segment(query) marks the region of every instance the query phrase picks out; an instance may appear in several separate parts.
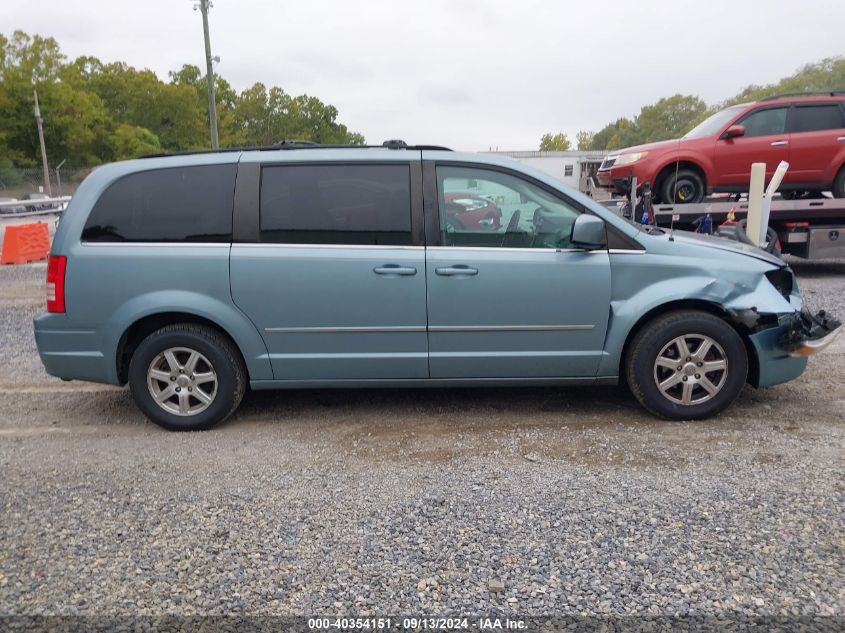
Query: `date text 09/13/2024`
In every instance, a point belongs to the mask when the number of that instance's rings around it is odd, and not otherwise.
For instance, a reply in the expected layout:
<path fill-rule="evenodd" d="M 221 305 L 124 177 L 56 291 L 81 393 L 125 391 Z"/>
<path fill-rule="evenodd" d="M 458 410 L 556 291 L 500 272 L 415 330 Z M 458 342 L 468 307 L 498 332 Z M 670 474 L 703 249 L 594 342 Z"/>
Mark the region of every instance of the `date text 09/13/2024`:
<path fill-rule="evenodd" d="M 494 618 L 482 617 L 473 619 L 467 618 L 454 618 L 416 617 L 394 618 L 389 617 L 377 618 L 309 618 L 307 627 L 311 630 L 386 630 L 397 629 L 418 631 L 419 630 L 525 630 L 528 624 L 522 620 L 507 618 Z"/>

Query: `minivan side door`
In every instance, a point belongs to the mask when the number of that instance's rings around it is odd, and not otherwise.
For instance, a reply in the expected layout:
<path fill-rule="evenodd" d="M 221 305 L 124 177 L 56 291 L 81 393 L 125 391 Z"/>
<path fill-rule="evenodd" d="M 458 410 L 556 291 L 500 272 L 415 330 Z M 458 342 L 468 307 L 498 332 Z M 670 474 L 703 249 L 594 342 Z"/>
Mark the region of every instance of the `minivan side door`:
<path fill-rule="evenodd" d="M 243 155 L 239 168 L 235 204 L 235 237 L 230 258 L 232 298 L 264 336 L 275 380 L 315 381 L 420 378 L 428 378 L 425 270 L 423 239 L 420 160 L 408 160 L 409 152 L 387 154 L 375 162 L 298 162 L 294 160 L 270 162 L 258 153 Z"/>
<path fill-rule="evenodd" d="M 506 169 L 482 165 L 424 160 L 424 190 L 427 230 L 426 269 L 428 292 L 430 373 L 432 378 L 595 377 L 602 354 L 610 307 L 611 273 L 607 249 L 588 252 L 569 244 L 572 223 L 583 210 L 543 184 Z M 459 222 L 462 212 L 457 206 L 471 204 L 478 199 L 486 200 L 500 211 L 501 221 L 467 226 Z"/>
<path fill-rule="evenodd" d="M 752 162 L 765 162 L 767 183 L 781 161 L 789 159 L 789 136 L 786 130 L 786 123 L 789 106 L 767 106 L 751 112 L 735 123 L 745 127 L 745 135 L 738 137 L 717 139 L 714 152 L 714 167 L 716 179 L 712 185 L 719 187 L 748 187 Z"/>
<path fill-rule="evenodd" d="M 845 117 L 840 103 L 834 102 L 795 104 L 789 113 L 788 128 L 790 135 L 790 168 L 785 178 L 785 182 L 797 184 L 804 183 L 810 184 L 831 183 L 835 174 L 834 162 L 837 156 L 845 147 Z"/>

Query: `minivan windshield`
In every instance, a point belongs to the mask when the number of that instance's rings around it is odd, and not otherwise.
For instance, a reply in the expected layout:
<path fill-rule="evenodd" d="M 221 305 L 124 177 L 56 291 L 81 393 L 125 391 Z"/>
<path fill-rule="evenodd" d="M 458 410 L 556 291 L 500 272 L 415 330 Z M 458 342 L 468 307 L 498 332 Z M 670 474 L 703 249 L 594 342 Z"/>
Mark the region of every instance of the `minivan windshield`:
<path fill-rule="evenodd" d="M 687 139 L 705 137 L 716 133 L 746 106 L 740 105 L 727 108 L 716 113 L 706 119 L 681 138 Z"/>

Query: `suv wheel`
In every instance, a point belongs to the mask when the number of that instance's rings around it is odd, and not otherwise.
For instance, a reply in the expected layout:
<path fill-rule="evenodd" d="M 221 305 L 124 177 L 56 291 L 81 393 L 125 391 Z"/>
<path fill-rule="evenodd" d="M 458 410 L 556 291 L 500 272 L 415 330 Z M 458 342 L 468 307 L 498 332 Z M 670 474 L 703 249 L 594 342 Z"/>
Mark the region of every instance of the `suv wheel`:
<path fill-rule="evenodd" d="M 748 366 L 746 349 L 738 333 L 726 322 L 708 313 L 692 310 L 671 312 L 654 319 L 639 331 L 631 344 L 626 367 L 627 380 L 633 394 L 646 409 L 660 417 L 679 420 L 700 419 L 714 415 L 729 405 L 738 395 L 746 381 Z"/>
<path fill-rule="evenodd" d="M 665 179 L 661 191 L 661 199 L 664 204 L 674 204 L 697 203 L 703 199 L 705 194 L 705 184 L 701 176 L 695 171 L 688 169 L 681 169 L 676 173 L 672 169 Z"/>
<path fill-rule="evenodd" d="M 145 338 L 134 352 L 129 365 L 129 384 L 132 395 L 139 408 L 152 421 L 168 430 L 187 431 L 206 430 L 230 416 L 240 403 L 246 388 L 246 373 L 239 355 L 233 344 L 214 329 L 196 324 L 176 324 L 161 328 Z"/>
<path fill-rule="evenodd" d="M 835 198 L 845 198 L 845 165 L 839 171 L 835 179 L 832 192 Z"/>

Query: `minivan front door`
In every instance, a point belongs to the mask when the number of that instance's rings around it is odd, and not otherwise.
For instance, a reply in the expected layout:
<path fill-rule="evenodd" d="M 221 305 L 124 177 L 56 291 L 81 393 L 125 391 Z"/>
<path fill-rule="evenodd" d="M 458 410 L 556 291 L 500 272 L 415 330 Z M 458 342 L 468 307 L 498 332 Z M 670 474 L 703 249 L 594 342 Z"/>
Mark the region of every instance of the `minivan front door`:
<path fill-rule="evenodd" d="M 546 188 L 506 170 L 438 163 L 435 176 L 426 176 L 426 213 L 436 213 L 439 246 L 428 246 L 426 253 L 428 292 L 430 373 L 432 378 L 595 377 L 603 351 L 609 311 L 611 272 L 607 250 L 589 251 L 576 249 L 569 242 L 571 227 L 580 210 Z M 460 206 L 477 206 L 484 203 L 494 206 L 501 220 L 497 222 L 476 221 L 467 226 Z M 429 197 L 436 197 L 436 204 L 429 204 Z"/>
<path fill-rule="evenodd" d="M 425 267 L 421 221 L 418 239 L 414 237 L 416 208 L 421 217 L 420 164 L 385 159 L 385 163 L 244 165 L 240 166 L 238 187 L 260 187 L 260 195 L 236 195 L 236 226 L 251 214 L 260 225 L 252 239 L 239 240 L 232 245 L 230 271 L 233 299 L 264 336 L 275 379 L 311 381 L 428 378 Z"/>

